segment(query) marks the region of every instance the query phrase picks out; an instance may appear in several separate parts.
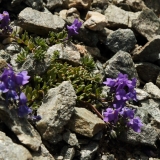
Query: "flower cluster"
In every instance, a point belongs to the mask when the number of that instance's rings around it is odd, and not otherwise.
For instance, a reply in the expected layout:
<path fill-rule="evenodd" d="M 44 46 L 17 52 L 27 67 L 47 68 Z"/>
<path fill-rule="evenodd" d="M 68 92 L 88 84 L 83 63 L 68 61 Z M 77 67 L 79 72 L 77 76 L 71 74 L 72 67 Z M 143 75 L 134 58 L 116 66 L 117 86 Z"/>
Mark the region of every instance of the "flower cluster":
<path fill-rule="evenodd" d="M 78 21 L 78 19 L 75 19 L 71 26 L 68 26 L 67 24 L 68 34 L 68 38 L 76 34 L 78 34 L 78 31 L 81 26 L 82 26 L 82 22 Z"/>
<path fill-rule="evenodd" d="M 19 117 L 24 117 L 31 113 L 32 111 L 27 105 L 27 99 L 24 93 L 22 92 L 21 91 L 21 87 L 29 82 L 28 79 L 29 81 L 30 76 L 26 75 L 29 73 L 27 71 L 23 71 L 16 74 L 13 70 L 11 66 L 9 64 L 8 67 L 4 69 L 4 70 L 1 76 L 0 77 L 0 91 L 5 94 L 6 101 L 9 103 L 11 100 L 16 105 L 18 112 Z"/>
<path fill-rule="evenodd" d="M 9 27 L 10 20 L 9 13 L 7 11 L 3 11 L 3 14 L 0 14 L 0 29 L 3 30 L 1 31 L 5 33 L 13 31 L 12 30 L 10 26 Z"/>
<path fill-rule="evenodd" d="M 107 108 L 103 113 L 105 123 L 106 122 L 116 123 L 120 120 L 122 119 L 125 120 L 126 125 L 131 128 L 136 132 L 140 132 L 141 131 L 142 123 L 139 117 L 134 117 L 136 111 L 130 108 L 126 107 L 126 102 L 132 100 L 137 101 L 135 88 L 136 86 L 136 78 L 131 79 L 133 80 L 128 80 L 128 76 L 125 74 L 120 73 L 116 79 L 107 78 L 105 82 L 102 83 L 105 84 L 110 87 L 110 92 L 113 96 L 113 98 L 112 103 L 111 103 L 109 108 Z"/>

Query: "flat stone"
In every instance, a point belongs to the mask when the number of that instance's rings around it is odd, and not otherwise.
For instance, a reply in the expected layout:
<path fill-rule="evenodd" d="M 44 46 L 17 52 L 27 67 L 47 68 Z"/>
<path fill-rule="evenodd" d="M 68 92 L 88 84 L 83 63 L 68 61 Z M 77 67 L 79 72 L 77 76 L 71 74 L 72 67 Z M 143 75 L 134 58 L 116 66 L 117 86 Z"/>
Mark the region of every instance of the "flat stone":
<path fill-rule="evenodd" d="M 53 140 L 54 141 L 55 136 L 63 131 L 65 126 L 69 121 L 74 110 L 74 108 L 76 104 L 76 99 L 77 97 L 73 87 L 69 81 L 63 81 L 58 87 L 50 89 L 47 94 L 47 95 L 44 99 L 43 104 L 38 108 L 37 113 L 37 114 L 42 116 L 42 118 L 41 120 L 37 122 L 37 128 L 43 138 L 43 139 L 48 140 L 51 144 Z"/>
<path fill-rule="evenodd" d="M 149 98 L 149 94 L 145 91 L 141 89 L 137 88 L 135 88 L 136 92 L 137 100 L 139 101 Z"/>
<path fill-rule="evenodd" d="M 141 13 L 137 18 L 137 19 L 132 20 L 132 25 L 134 29 L 142 35 L 149 41 L 151 41 L 155 36 L 160 35 L 160 21 L 153 11 L 149 9 L 146 9 L 141 12 Z"/>
<path fill-rule="evenodd" d="M 41 35 L 45 35 L 49 33 L 49 31 L 55 31 L 55 32 L 59 31 L 63 29 L 65 25 L 65 21 L 63 19 L 56 15 L 52 15 L 47 13 L 40 12 L 31 8 L 27 7 L 19 13 L 18 18 L 18 24 L 24 29 L 30 32 L 32 32 Z"/>
<path fill-rule="evenodd" d="M 17 159 L 24 160 L 32 160 L 32 155 L 30 153 L 24 146 L 20 145 L 17 144 L 13 142 L 10 138 L 5 135 L 6 134 L 0 131 L 0 159 L 5 160 L 19 160 Z"/>
<path fill-rule="evenodd" d="M 10 109 L 7 107 L 5 102 L 1 100 L 0 103 L 0 118 L 8 127 L 8 128 L 12 130 L 19 140 L 19 141 L 30 149 L 34 151 L 38 151 L 42 142 L 39 133 L 34 128 L 28 121 L 26 118 L 19 118 L 17 113 L 15 109 L 14 108 Z"/>
<path fill-rule="evenodd" d="M 151 98 L 160 99 L 160 89 L 155 85 L 151 82 L 147 83 L 146 83 L 143 89 L 153 97 Z"/>
<path fill-rule="evenodd" d="M 92 137 L 97 133 L 102 130 L 105 126 L 105 125 L 104 121 L 99 118 L 91 112 L 88 110 L 84 108 L 81 108 L 75 107 L 75 111 L 69 123 L 68 124 L 70 129 L 75 132 L 85 136 L 88 137 Z"/>

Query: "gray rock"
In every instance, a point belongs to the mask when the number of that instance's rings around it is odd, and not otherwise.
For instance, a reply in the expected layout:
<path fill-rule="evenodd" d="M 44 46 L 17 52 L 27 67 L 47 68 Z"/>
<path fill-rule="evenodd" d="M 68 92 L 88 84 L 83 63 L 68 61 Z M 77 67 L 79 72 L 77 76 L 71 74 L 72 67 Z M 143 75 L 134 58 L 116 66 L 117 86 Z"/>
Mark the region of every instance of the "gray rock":
<path fill-rule="evenodd" d="M 61 59 L 69 61 L 71 63 L 76 64 L 80 64 L 80 54 L 77 49 L 75 45 L 74 47 L 74 44 L 70 43 L 65 44 L 59 43 L 61 44 L 52 45 L 54 46 L 49 47 L 46 53 L 46 58 L 45 60 L 48 66 L 50 63 L 51 57 L 52 57 L 54 52 L 57 51 L 59 51 L 59 59 Z"/>
<path fill-rule="evenodd" d="M 117 30 L 112 33 L 108 35 L 106 42 L 107 47 L 112 51 L 115 53 L 119 51 L 120 50 L 128 52 L 132 50 L 134 48 L 137 41 L 134 34 L 132 30 L 128 29 L 119 29 Z"/>
<path fill-rule="evenodd" d="M 160 73 L 159 71 L 156 81 L 156 85 L 160 88 Z"/>
<path fill-rule="evenodd" d="M 75 133 L 71 133 L 68 129 L 67 132 L 66 131 L 63 135 L 63 140 L 71 146 L 76 146 L 80 147 L 78 141 L 78 140 Z"/>
<path fill-rule="evenodd" d="M 56 15 L 52 15 L 47 13 L 40 12 L 36 10 L 32 10 L 34 9 L 28 7 L 21 11 L 18 17 L 18 24 L 24 29 L 30 32 L 32 32 L 40 35 L 44 35 L 48 34 L 49 31 L 54 31 L 56 32 L 62 30 L 64 28 L 65 22 L 63 19 Z"/>
<path fill-rule="evenodd" d="M 133 19 L 137 19 L 137 18 L 140 13 L 141 12 L 135 12 L 137 13 L 130 12 L 123 10 L 122 9 L 117 7 L 113 5 L 109 5 L 107 9 L 106 9 L 104 13 L 108 21 L 108 22 L 107 26 L 111 28 L 117 28 L 132 27 L 132 21 Z"/>
<path fill-rule="evenodd" d="M 160 89 L 155 85 L 151 82 L 147 83 L 146 83 L 143 89 L 148 93 L 150 94 L 152 98 L 159 99 L 160 99 Z"/>
<path fill-rule="evenodd" d="M 151 40 L 151 41 L 147 43 L 142 47 L 140 49 L 136 49 L 132 52 L 133 58 L 134 61 L 145 62 L 154 62 L 160 59 L 160 44 L 159 46 L 160 40 L 160 35 L 156 36 Z"/>
<path fill-rule="evenodd" d="M 144 82 L 151 82 L 155 83 L 157 78 L 160 71 L 160 67 L 158 67 L 158 66 L 151 63 L 146 62 L 142 62 L 140 63 L 136 63 L 135 65 L 138 75 L 141 81 L 142 80 Z"/>
<path fill-rule="evenodd" d="M 0 118 L 8 127 L 10 129 L 13 131 L 21 143 L 28 147 L 30 149 L 34 151 L 38 151 L 42 142 L 39 134 L 34 128 L 27 120 L 26 118 L 19 118 L 17 113 L 15 109 L 14 108 L 10 109 L 6 105 L 6 103 L 1 100 L 0 103 Z"/>
<path fill-rule="evenodd" d="M 132 20 L 132 24 L 133 28 L 146 38 L 149 42 L 150 41 L 157 35 L 160 35 L 160 22 L 158 18 L 153 11 L 149 9 L 146 9 L 142 11 L 140 15 L 139 15 L 137 19 Z"/>
<path fill-rule="evenodd" d="M 63 2 L 66 0 L 47 0 L 46 6 L 49 10 L 53 10 L 58 7 L 62 7 L 63 6 Z"/>
<path fill-rule="evenodd" d="M 62 149 L 60 154 L 63 158 L 63 160 L 72 160 L 75 154 L 75 149 L 73 148 L 67 147 L 69 146 L 64 146 Z"/>
<path fill-rule="evenodd" d="M 94 158 L 95 154 L 97 151 L 99 147 L 99 144 L 95 142 L 90 142 L 89 144 L 84 147 L 82 147 L 81 151 L 81 155 L 80 160 L 94 160 L 95 158 L 95 156 Z"/>
<path fill-rule="evenodd" d="M 123 73 L 127 74 L 129 78 L 129 79 L 134 78 L 138 78 L 138 75 L 136 70 L 132 59 L 130 54 L 126 52 L 122 51 L 117 52 L 111 59 L 109 59 L 105 64 L 105 68 L 104 66 L 106 76 L 110 78 L 117 78 L 117 77 L 120 72 Z"/>
<path fill-rule="evenodd" d="M 15 143 L 13 143 L 11 139 L 5 135 L 6 134 L 0 131 L 0 152 L 1 150 L 0 155 L 0 159 L 5 160 L 19 160 L 17 159 L 24 160 L 32 160 L 32 156 L 28 150 L 24 147 L 21 145 L 19 145 Z"/>
<path fill-rule="evenodd" d="M 23 48 L 19 47 L 21 46 L 16 43 L 12 43 L 5 46 L 5 51 L 10 54 L 13 55 L 13 54 L 21 52 L 21 49 Z"/>
<path fill-rule="evenodd" d="M 69 128 L 73 131 L 80 134 L 85 136 L 88 137 L 92 137 L 97 133 L 102 130 L 105 126 L 105 125 L 104 121 L 99 118 L 91 112 L 88 110 L 84 108 L 81 108 L 75 107 L 75 111 L 69 123 L 68 124 Z"/>
<path fill-rule="evenodd" d="M 37 10 L 41 10 L 43 7 L 43 0 L 26 0 L 25 3 L 26 4 L 30 7 Z"/>
<path fill-rule="evenodd" d="M 57 87 L 49 90 L 47 95 L 44 100 L 42 105 L 38 108 L 37 113 L 37 114 L 42 116 L 42 119 L 38 122 L 37 123 L 37 128 L 44 139 L 50 141 L 48 142 L 52 142 L 55 136 L 63 131 L 64 127 L 68 122 L 69 121 L 74 110 L 74 108 L 76 104 L 76 95 L 74 90 L 73 87 L 69 81 L 65 81 Z"/>
<path fill-rule="evenodd" d="M 132 130 L 131 129 L 126 132 L 123 132 L 118 138 L 122 141 L 129 144 L 138 145 L 144 145 L 148 146 L 153 147 L 155 148 L 156 146 L 156 142 L 158 139 L 158 135 L 159 135 L 155 128 L 150 126 L 149 123 L 148 125 L 144 125 L 141 131 L 141 133 L 137 133 Z"/>
<path fill-rule="evenodd" d="M 54 158 L 49 152 L 43 144 L 40 146 L 40 148 L 38 152 L 31 152 L 33 157 L 33 160 L 56 160 Z"/>
<path fill-rule="evenodd" d="M 149 94 L 143 90 L 138 88 L 135 88 L 137 97 L 138 102 L 139 101 L 149 98 Z"/>
<path fill-rule="evenodd" d="M 146 9 L 146 7 L 143 0 L 126 0 L 126 4 L 129 5 L 130 8 L 134 11 L 142 11 L 145 7 Z"/>

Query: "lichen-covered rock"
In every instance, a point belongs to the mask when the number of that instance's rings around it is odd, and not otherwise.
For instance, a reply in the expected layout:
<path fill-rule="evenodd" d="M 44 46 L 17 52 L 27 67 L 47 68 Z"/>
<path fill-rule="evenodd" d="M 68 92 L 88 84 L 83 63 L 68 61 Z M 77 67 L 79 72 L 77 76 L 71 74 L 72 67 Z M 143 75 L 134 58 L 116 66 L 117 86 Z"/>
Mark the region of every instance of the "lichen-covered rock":
<path fill-rule="evenodd" d="M 68 122 L 70 120 L 72 113 L 73 115 L 74 108 L 76 104 L 76 95 L 73 87 L 69 81 L 63 81 L 58 87 L 50 89 L 48 92 L 47 96 L 45 98 L 42 105 L 38 108 L 37 113 L 42 116 L 42 119 L 38 122 L 37 123 L 37 128 L 41 135 L 42 135 L 43 139 L 47 140 L 50 142 L 52 142 L 53 141 L 55 136 L 63 131 L 64 127 Z"/>
<path fill-rule="evenodd" d="M 19 145 L 13 142 L 10 138 L 5 135 L 6 134 L 0 131 L 0 159 L 5 160 L 19 160 L 17 159 L 22 160 L 33 160 L 32 156 L 28 150 L 24 147 L 21 145 Z"/>
<path fill-rule="evenodd" d="M 44 35 L 48 34 L 49 31 L 59 31 L 63 29 L 65 25 L 65 21 L 63 19 L 56 15 L 52 15 L 47 13 L 40 12 L 31 8 L 27 7 L 29 8 L 26 8 L 19 13 L 18 20 L 18 24 L 24 29 L 30 32 L 32 32 L 40 35 Z"/>
<path fill-rule="evenodd" d="M 88 137 L 92 137 L 101 130 L 105 127 L 105 125 L 104 121 L 99 118 L 91 112 L 88 110 L 84 108 L 81 108 L 75 107 L 75 111 L 69 123 L 68 124 L 70 129 L 75 132 Z"/>

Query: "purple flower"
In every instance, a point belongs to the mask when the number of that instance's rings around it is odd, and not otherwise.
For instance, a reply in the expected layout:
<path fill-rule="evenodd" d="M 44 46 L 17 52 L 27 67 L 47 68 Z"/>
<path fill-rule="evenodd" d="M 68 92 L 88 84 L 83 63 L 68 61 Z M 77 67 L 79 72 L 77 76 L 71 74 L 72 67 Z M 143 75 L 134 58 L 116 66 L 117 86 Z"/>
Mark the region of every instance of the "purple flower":
<path fill-rule="evenodd" d="M 107 108 L 106 111 L 103 112 L 104 120 L 106 122 L 114 121 L 115 123 L 118 119 L 118 111 L 116 108 L 115 110 L 111 108 Z"/>
<path fill-rule="evenodd" d="M 6 87 L 4 82 L 0 82 L 0 89 L 2 93 L 4 93 L 8 92 L 8 89 Z"/>
<path fill-rule="evenodd" d="M 117 100 L 127 101 L 128 99 L 128 97 L 125 90 L 124 89 L 121 89 L 117 90 L 117 91 L 115 96 Z"/>
<path fill-rule="evenodd" d="M 123 110 L 120 112 L 119 112 L 121 116 L 123 116 L 125 118 L 133 119 L 134 117 L 134 110 L 133 110 L 129 108 L 125 107 L 121 109 Z"/>
<path fill-rule="evenodd" d="M 135 132 L 141 132 L 141 129 L 143 125 L 139 117 L 135 117 L 137 118 L 130 119 L 128 123 L 127 122 L 127 126 L 132 128 Z"/>
<path fill-rule="evenodd" d="M 125 102 L 127 101 L 119 100 L 114 100 L 113 105 L 114 108 L 119 110 L 119 111 L 125 106 Z"/>
<path fill-rule="evenodd" d="M 16 100 L 20 98 L 19 97 L 16 91 L 14 90 L 8 90 L 8 92 L 6 94 L 6 99 L 9 100 L 7 99 L 12 99 Z"/>
<path fill-rule="evenodd" d="M 9 25 L 10 21 L 9 14 L 7 11 L 3 11 L 3 14 L 0 14 L 0 23 L 1 21 L 0 28 L 3 29 L 5 31 L 7 31 L 11 32 L 12 30 Z"/>
<path fill-rule="evenodd" d="M 68 37 L 70 37 L 76 34 L 78 34 L 78 31 L 81 26 L 82 26 L 82 22 L 78 21 L 78 19 L 75 19 L 71 26 L 68 26 L 67 24 L 68 33 Z"/>
<path fill-rule="evenodd" d="M 30 81 L 27 80 L 31 77 L 27 75 L 29 73 L 27 71 L 23 71 L 19 73 L 16 75 L 16 81 L 18 85 L 24 85 Z"/>
<path fill-rule="evenodd" d="M 19 103 L 18 112 L 19 117 L 23 117 L 31 113 L 33 111 L 25 104 L 27 103 L 27 99 L 24 93 L 22 92 L 20 95 L 19 99 Z"/>

